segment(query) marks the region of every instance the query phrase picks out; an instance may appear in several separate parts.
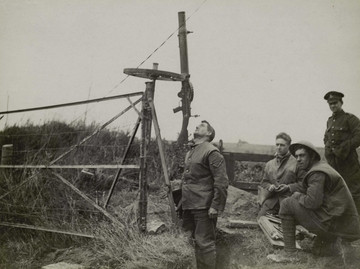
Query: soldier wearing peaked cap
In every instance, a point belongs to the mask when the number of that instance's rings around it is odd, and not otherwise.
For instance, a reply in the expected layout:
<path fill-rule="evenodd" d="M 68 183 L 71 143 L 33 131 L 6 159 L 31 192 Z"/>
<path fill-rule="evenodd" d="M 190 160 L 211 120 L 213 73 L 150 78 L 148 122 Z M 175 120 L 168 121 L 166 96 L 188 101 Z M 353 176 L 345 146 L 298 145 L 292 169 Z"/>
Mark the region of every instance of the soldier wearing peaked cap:
<path fill-rule="evenodd" d="M 332 91 L 328 92 L 324 97 L 325 101 L 326 99 L 328 103 L 336 101 L 341 101 L 344 96 L 344 94 L 340 92 Z"/>
<path fill-rule="evenodd" d="M 360 145 L 360 120 L 355 115 L 345 112 L 342 109 L 344 93 L 332 91 L 325 94 L 324 99 L 328 102 L 330 109 L 333 113 L 327 122 L 324 138 L 325 150 L 325 157 L 328 162 L 344 179 L 349 188 L 358 211 L 360 214 L 360 166 L 356 150 Z"/>

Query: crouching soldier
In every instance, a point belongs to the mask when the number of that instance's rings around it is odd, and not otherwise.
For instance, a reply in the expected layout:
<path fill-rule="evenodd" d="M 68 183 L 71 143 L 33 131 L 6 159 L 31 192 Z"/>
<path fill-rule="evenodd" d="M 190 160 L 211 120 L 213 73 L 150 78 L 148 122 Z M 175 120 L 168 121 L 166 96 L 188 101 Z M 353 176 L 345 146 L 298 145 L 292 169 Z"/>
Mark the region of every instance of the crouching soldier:
<path fill-rule="evenodd" d="M 302 183 L 303 187 L 301 192 L 295 192 L 292 196 L 285 199 L 281 202 L 279 214 L 281 221 L 285 246 L 284 253 L 268 255 L 268 259 L 277 262 L 287 262 L 296 261 L 295 228 L 296 224 L 300 224 L 310 232 L 316 234 L 317 236 L 313 244 L 312 250 L 315 255 L 326 256 L 340 254 L 340 238 L 349 241 L 360 239 L 360 228 L 359 217 L 353 200 L 350 192 L 343 178 L 331 166 L 324 162 L 320 161 L 321 158 L 315 147 L 309 142 L 304 141 L 290 145 L 290 152 L 297 159 L 298 165 L 307 171 Z"/>

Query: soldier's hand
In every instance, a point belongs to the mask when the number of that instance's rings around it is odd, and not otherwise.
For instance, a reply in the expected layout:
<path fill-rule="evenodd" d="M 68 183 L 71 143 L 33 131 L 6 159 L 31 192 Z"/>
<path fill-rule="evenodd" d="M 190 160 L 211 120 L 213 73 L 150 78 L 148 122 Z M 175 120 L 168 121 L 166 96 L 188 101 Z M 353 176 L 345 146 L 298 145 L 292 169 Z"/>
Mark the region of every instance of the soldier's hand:
<path fill-rule="evenodd" d="M 208 214 L 210 219 L 214 219 L 218 217 L 218 210 L 214 209 L 215 208 L 210 208 L 208 212 Z"/>
<path fill-rule="evenodd" d="M 276 187 L 275 185 L 271 184 L 268 189 L 268 191 L 273 192 L 275 191 Z"/>
<path fill-rule="evenodd" d="M 276 192 L 285 192 L 291 189 L 290 188 L 288 185 L 284 184 L 280 184 L 276 189 Z"/>
<path fill-rule="evenodd" d="M 299 199 L 301 195 L 301 193 L 299 192 L 294 192 L 291 197 L 296 198 L 294 199 Z"/>

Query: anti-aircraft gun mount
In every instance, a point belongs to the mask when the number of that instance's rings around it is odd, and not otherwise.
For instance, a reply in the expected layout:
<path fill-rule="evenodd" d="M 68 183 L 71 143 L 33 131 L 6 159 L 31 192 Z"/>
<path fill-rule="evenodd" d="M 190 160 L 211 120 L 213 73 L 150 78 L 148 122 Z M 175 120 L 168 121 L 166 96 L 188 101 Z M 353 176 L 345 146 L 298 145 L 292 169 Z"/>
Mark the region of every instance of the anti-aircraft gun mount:
<path fill-rule="evenodd" d="M 160 133 L 160 129 L 157 118 L 155 107 L 153 100 L 154 100 L 155 84 L 156 80 L 175 81 L 184 81 L 185 76 L 175 73 L 165 71 L 157 70 L 157 64 L 153 64 L 154 69 L 144 69 L 130 68 L 124 69 L 124 73 L 133 76 L 152 80 L 146 82 L 146 88 L 142 100 L 142 109 L 140 114 L 139 112 L 139 123 L 141 120 L 141 131 L 140 162 L 139 187 L 140 191 L 139 208 L 140 219 L 139 220 L 139 229 L 144 232 L 146 231 L 147 217 L 148 178 L 148 159 L 147 154 L 149 150 L 149 145 L 151 138 L 151 128 L 153 123 L 156 135 L 156 138 L 158 146 L 166 185 L 168 188 L 167 194 L 170 205 L 171 214 L 174 223 L 177 223 L 177 215 L 175 209 L 174 201 L 167 167 Z"/>
<path fill-rule="evenodd" d="M 148 194 L 147 173 L 147 155 L 151 132 L 151 127 L 153 122 L 164 174 L 165 182 L 168 188 L 167 194 L 168 196 L 172 218 L 175 223 L 177 222 L 177 216 L 175 209 L 174 201 L 170 182 L 161 138 L 159 125 L 157 119 L 154 103 L 155 84 L 156 80 L 173 81 L 179 81 L 183 84 L 181 90 L 178 94 L 182 103 L 179 107 L 174 109 L 174 113 L 182 111 L 183 117 L 182 127 L 177 141 L 179 145 L 188 143 L 188 133 L 187 129 L 191 112 L 191 103 L 194 97 L 194 91 L 189 79 L 190 77 L 188 65 L 187 42 L 187 32 L 186 27 L 185 12 L 178 12 L 179 26 L 179 40 L 180 54 L 181 74 L 166 71 L 158 70 L 158 63 L 153 63 L 153 69 L 127 68 L 123 70 L 125 74 L 137 77 L 152 80 L 146 82 L 146 89 L 142 101 L 142 111 L 138 113 L 142 128 L 141 132 L 142 140 L 140 148 L 140 174 L 139 176 L 140 190 L 139 211 L 140 215 L 139 226 L 141 231 L 146 231 L 147 215 L 147 198 Z"/>
<path fill-rule="evenodd" d="M 181 81 L 182 85 L 180 92 L 176 95 L 181 99 L 181 105 L 173 109 L 173 112 L 176 113 L 182 111 L 183 118 L 182 125 L 177 142 L 180 145 L 186 144 L 188 141 L 188 131 L 187 129 L 191 115 L 191 103 L 194 98 L 194 89 L 190 79 L 188 59 L 187 42 L 187 34 L 192 32 L 186 31 L 186 25 L 185 12 L 179 12 L 178 15 L 179 26 L 178 33 L 179 41 L 181 74 L 165 71 L 157 70 L 158 65 L 154 63 L 153 69 L 148 69 L 128 68 L 124 69 L 124 73 L 132 76 L 154 80 L 177 81 Z M 197 117 L 197 115 L 193 117 Z"/>

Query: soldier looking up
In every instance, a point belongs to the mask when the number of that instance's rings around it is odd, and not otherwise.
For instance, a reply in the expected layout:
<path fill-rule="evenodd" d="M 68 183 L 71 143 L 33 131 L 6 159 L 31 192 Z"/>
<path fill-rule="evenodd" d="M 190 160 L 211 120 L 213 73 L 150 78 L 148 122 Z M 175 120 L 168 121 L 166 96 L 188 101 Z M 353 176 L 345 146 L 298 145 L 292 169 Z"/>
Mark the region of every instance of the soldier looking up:
<path fill-rule="evenodd" d="M 215 135 L 215 131 L 207 121 L 202 121 L 195 129 L 193 143 L 190 150 L 186 155 L 184 172 L 182 180 L 182 194 L 183 226 L 184 230 L 189 233 L 195 244 L 195 256 L 198 269 L 216 269 L 216 246 L 215 241 L 216 227 L 218 215 L 224 209 L 227 197 L 228 179 L 226 171 L 226 167 L 224 159 L 217 148 L 210 143 L 213 139 Z"/>

